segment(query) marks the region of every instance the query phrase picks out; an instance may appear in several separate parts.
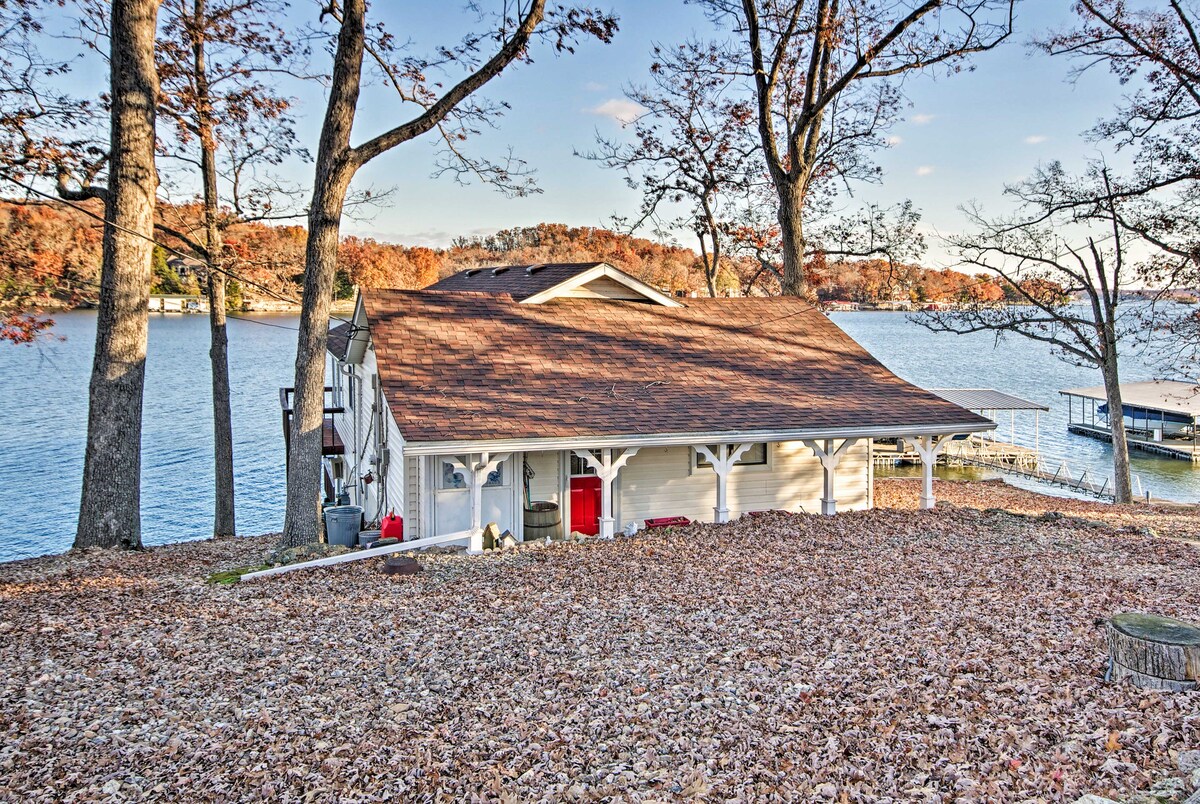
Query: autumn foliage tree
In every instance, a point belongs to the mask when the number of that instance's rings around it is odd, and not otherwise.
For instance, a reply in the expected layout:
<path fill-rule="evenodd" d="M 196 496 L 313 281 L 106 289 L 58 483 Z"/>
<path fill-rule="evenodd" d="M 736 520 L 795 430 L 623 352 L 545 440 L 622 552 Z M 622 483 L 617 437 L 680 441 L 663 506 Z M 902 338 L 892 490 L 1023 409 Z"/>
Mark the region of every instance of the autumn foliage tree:
<path fill-rule="evenodd" d="M 68 160 L 94 159 L 97 151 L 89 145 L 95 134 L 95 105 L 60 89 L 60 83 L 70 72 L 72 56 L 48 56 L 42 46 L 48 36 L 62 36 L 70 23 L 65 15 L 53 15 L 57 4 L 40 0 L 3 0 L 0 4 L 0 184 L 26 193 L 31 183 L 50 176 Z M 5 247 L 16 256 L 4 258 L 25 264 L 0 266 L 0 342 L 30 344 L 54 322 L 40 315 L 37 300 L 47 294 L 68 292 L 70 286 L 56 284 L 64 277 L 50 251 L 17 241 Z M 58 17 L 47 31 L 47 20 Z"/>
<path fill-rule="evenodd" d="M 285 10 L 283 4 L 268 2 L 248 3 L 243 0 L 166 0 L 156 55 L 161 84 L 160 109 L 163 118 L 171 123 L 170 136 L 160 137 L 162 154 L 189 168 L 186 183 L 200 186 L 200 216 L 194 231 L 186 231 L 178 224 L 168 232 L 206 263 L 205 287 L 209 302 L 214 433 L 215 491 L 214 536 L 232 536 L 236 533 L 233 464 L 233 446 L 226 320 L 226 265 L 224 231 L 249 215 L 261 216 L 272 211 L 271 188 L 254 181 L 255 173 L 281 162 L 296 150 L 289 114 L 290 100 L 275 89 L 276 82 L 264 80 L 288 71 L 297 54 L 290 38 L 274 21 Z"/>
<path fill-rule="evenodd" d="M 423 247 L 407 248 L 370 239 L 350 236 L 342 239 L 338 251 L 338 269 L 345 272 L 350 282 L 359 287 L 413 289 L 423 288 L 437 281 L 443 260 L 439 252 Z"/>

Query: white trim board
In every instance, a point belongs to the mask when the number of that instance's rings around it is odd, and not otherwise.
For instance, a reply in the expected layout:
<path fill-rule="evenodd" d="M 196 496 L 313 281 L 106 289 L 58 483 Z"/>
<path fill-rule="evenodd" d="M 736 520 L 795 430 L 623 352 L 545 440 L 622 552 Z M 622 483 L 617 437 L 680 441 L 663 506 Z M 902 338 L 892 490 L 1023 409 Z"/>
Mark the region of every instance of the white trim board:
<path fill-rule="evenodd" d="M 666 307 L 683 307 L 684 305 L 674 299 L 618 269 L 605 263 L 601 263 L 547 289 L 521 300 L 519 304 L 540 304 L 561 296 L 565 293 L 585 285 L 601 277 L 606 277 L 626 287 L 650 301 Z"/>
<path fill-rule="evenodd" d="M 610 447 L 693 446 L 697 444 L 794 441 L 857 438 L 890 438 L 982 432 L 996 429 L 996 422 L 968 424 L 947 423 L 913 426 L 892 426 L 868 428 L 834 428 L 803 430 L 743 431 L 652 434 L 636 434 L 564 438 L 523 439 L 517 438 L 475 441 L 408 442 L 405 447 L 409 455 L 437 455 L 489 451 L 542 451 L 560 449 L 566 450 Z"/>

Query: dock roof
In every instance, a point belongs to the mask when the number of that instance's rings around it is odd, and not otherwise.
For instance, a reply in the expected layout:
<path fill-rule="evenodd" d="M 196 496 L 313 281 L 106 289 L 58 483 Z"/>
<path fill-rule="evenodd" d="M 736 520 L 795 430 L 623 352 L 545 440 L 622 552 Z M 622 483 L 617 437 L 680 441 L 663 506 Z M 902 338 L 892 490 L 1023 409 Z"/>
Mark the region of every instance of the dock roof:
<path fill-rule="evenodd" d="M 1048 406 L 993 389 L 969 389 L 928 389 L 933 393 L 968 410 L 1026 410 L 1049 411 Z"/>
<path fill-rule="evenodd" d="M 1176 381 L 1157 380 L 1144 382 L 1121 383 L 1122 404 L 1149 410 L 1177 413 L 1200 418 L 1200 385 Z M 1060 394 L 1087 398 L 1107 402 L 1107 397 L 1104 386 L 1087 387 L 1061 390 Z"/>

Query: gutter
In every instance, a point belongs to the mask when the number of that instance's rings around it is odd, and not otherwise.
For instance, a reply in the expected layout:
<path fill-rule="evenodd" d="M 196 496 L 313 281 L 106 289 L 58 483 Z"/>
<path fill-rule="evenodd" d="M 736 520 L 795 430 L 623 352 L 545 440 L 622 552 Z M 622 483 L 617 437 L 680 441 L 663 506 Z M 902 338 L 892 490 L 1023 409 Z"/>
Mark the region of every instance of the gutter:
<path fill-rule="evenodd" d="M 405 454 L 411 456 L 457 454 L 467 452 L 536 451 L 622 447 L 691 446 L 698 443 L 767 442 L 854 438 L 895 438 L 981 432 L 997 429 L 996 422 L 978 421 L 970 423 L 854 428 L 847 427 L 798 430 L 725 431 L 665 434 L 632 434 L 605 436 L 586 436 L 563 438 L 512 438 L 483 440 L 405 442 Z"/>

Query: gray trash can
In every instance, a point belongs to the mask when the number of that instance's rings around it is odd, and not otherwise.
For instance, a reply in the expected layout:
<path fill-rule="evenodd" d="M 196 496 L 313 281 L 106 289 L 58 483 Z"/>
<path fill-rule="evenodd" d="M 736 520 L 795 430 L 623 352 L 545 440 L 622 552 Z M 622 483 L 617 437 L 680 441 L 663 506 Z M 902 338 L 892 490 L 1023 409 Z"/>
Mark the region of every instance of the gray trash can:
<path fill-rule="evenodd" d="M 357 546 L 358 537 L 363 509 L 359 506 L 350 505 L 325 508 L 326 537 L 329 544 L 350 547 Z"/>

